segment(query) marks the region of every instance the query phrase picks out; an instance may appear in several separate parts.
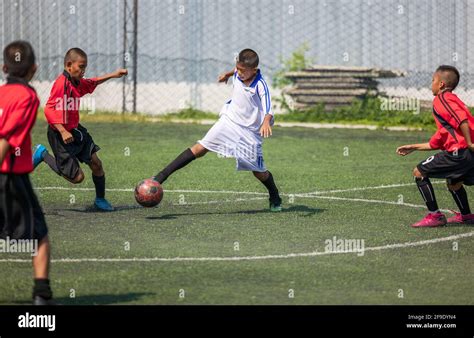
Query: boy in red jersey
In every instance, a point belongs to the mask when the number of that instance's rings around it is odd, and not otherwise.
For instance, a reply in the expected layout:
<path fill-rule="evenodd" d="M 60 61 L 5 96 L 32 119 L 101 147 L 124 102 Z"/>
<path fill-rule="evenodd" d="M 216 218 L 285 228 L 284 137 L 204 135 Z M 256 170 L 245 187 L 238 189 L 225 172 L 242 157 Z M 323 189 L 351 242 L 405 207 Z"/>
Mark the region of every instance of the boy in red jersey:
<path fill-rule="evenodd" d="M 29 173 L 33 170 L 31 144 L 31 131 L 36 120 L 39 101 L 36 92 L 29 84 L 37 69 L 34 52 L 30 44 L 25 41 L 14 41 L 5 47 L 3 54 L 4 61 L 3 72 L 7 74 L 7 81 L 5 85 L 0 86 L 0 237 L 3 241 L 12 239 L 31 240 L 37 242 L 37 249 L 33 258 L 34 281 L 33 294 L 33 304 L 38 305 L 53 305 L 52 292 L 49 283 L 50 245 L 48 238 L 48 230 L 43 213 L 29 179 Z"/>
<path fill-rule="evenodd" d="M 433 101 L 433 116 L 437 126 L 437 130 L 428 143 L 405 145 L 398 148 L 396 152 L 400 155 L 404 156 L 416 150 L 433 150 L 438 149 L 442 151 L 428 158 L 417 165 L 413 172 L 416 183 L 429 211 L 428 215 L 420 221 L 411 226 L 416 227 L 434 227 L 444 225 L 448 223 L 474 223 L 474 216 L 470 210 L 466 191 L 462 185 L 474 185 L 474 146 L 471 142 L 474 138 L 474 118 L 461 100 L 452 92 L 459 82 L 460 76 L 456 67 L 443 65 L 435 71 L 432 81 L 432 92 L 435 97 Z M 430 177 L 437 178 L 445 178 L 450 192 L 460 211 L 447 220 L 444 214 L 439 211 L 432 185 L 430 181 Z"/>
<path fill-rule="evenodd" d="M 96 145 L 87 130 L 79 122 L 79 113 L 80 97 L 93 92 L 98 85 L 112 78 L 120 78 L 128 73 L 126 69 L 119 69 L 115 72 L 91 79 L 83 79 L 87 65 L 87 54 L 79 48 L 71 48 L 66 54 L 64 60 L 64 71 L 56 80 L 45 108 L 45 114 L 49 124 L 48 131 L 48 140 L 55 157 L 51 156 L 42 144 L 37 145 L 33 157 L 34 168 L 44 160 L 54 172 L 62 176 L 71 183 L 77 184 L 83 182 L 84 174 L 78 162 L 86 163 L 92 169 L 92 178 L 95 186 L 96 194 L 94 204 L 97 209 L 104 211 L 113 211 L 114 209 L 105 198 L 105 174 L 100 160 L 96 154 L 101 148 Z"/>

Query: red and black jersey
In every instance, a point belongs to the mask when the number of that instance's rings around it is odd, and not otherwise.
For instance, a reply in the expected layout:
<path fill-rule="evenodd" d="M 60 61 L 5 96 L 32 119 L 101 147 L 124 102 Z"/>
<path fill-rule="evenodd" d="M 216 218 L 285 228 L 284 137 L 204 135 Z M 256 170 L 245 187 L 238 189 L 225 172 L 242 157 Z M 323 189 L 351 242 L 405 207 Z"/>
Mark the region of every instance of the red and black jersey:
<path fill-rule="evenodd" d="M 51 127 L 54 129 L 54 124 L 60 124 L 64 125 L 65 129 L 69 131 L 75 128 L 79 125 L 79 118 L 80 98 L 85 95 L 93 92 L 98 84 L 96 79 L 83 79 L 77 80 L 73 79 L 67 71 L 64 71 L 56 80 L 53 85 L 50 95 L 44 110 L 46 118 Z"/>
<path fill-rule="evenodd" d="M 430 145 L 433 149 L 438 149 L 445 150 L 449 152 L 467 148 L 468 146 L 466 141 L 460 129 L 460 125 L 462 122 L 467 120 L 470 128 L 471 140 L 474 140 L 474 118 L 463 102 L 452 92 L 443 92 L 436 96 L 433 101 L 433 114 L 438 129 L 429 141 Z"/>
<path fill-rule="evenodd" d="M 32 156 L 31 131 L 36 120 L 39 104 L 39 100 L 35 90 L 24 79 L 13 77 L 9 77 L 5 85 L 0 86 L 0 138 L 5 139 L 9 143 L 10 148 L 1 166 L 0 171 L 2 173 L 25 174 L 30 173 L 33 169 Z"/>

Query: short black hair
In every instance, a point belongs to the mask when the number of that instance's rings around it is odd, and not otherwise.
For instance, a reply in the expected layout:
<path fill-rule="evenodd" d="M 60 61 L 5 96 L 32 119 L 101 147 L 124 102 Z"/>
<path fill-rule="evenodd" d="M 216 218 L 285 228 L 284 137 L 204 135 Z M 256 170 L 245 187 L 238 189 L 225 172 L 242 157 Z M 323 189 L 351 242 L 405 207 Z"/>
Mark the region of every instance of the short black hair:
<path fill-rule="evenodd" d="M 82 49 L 75 47 L 74 48 L 70 48 L 66 53 L 65 57 L 64 58 L 64 65 L 65 67 L 68 62 L 73 62 L 77 60 L 78 58 L 82 58 L 87 59 L 87 55 Z"/>
<path fill-rule="evenodd" d="M 33 48 L 29 42 L 21 40 L 17 40 L 12 42 L 5 47 L 3 53 L 4 64 L 6 67 L 6 71 L 9 76 L 19 77 L 23 78 L 27 76 L 31 68 L 35 63 L 35 56 Z"/>
<path fill-rule="evenodd" d="M 437 68 L 436 72 L 440 73 L 441 80 L 446 84 L 446 86 L 452 90 L 454 90 L 457 86 L 459 82 L 460 78 L 460 74 L 456 67 L 448 65 L 442 65 Z"/>
<path fill-rule="evenodd" d="M 250 49 L 244 49 L 239 53 L 238 57 L 237 62 L 240 63 L 244 64 L 246 67 L 251 68 L 255 68 L 257 67 L 259 63 L 259 59 L 258 55 L 254 50 Z"/>

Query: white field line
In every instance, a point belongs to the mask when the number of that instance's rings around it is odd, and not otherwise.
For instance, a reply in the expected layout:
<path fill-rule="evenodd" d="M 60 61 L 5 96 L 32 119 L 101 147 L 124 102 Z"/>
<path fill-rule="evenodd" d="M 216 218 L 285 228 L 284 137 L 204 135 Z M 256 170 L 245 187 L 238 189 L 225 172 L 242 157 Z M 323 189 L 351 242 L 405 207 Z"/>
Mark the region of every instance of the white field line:
<path fill-rule="evenodd" d="M 350 198 L 330 196 L 326 196 L 306 195 L 300 195 L 297 197 L 306 198 L 313 198 L 333 200 L 350 201 L 356 202 L 375 203 L 382 204 L 397 205 L 409 207 L 414 208 L 426 208 L 426 206 L 424 205 L 420 205 L 408 203 L 395 202 L 395 201 L 376 200 L 357 198 Z M 448 209 L 438 209 L 443 212 L 452 213 L 452 211 Z"/>
<path fill-rule="evenodd" d="M 308 257 L 325 256 L 335 254 L 348 254 L 348 252 L 338 252 L 328 251 L 322 252 L 314 251 L 316 252 L 300 253 L 295 253 L 276 255 L 248 256 L 220 257 L 172 257 L 168 258 L 162 257 L 140 258 L 71 258 L 53 259 L 52 263 L 71 263 L 94 262 L 190 262 L 223 261 L 252 261 L 259 260 L 282 259 Z M 432 239 L 413 242 L 409 242 L 364 248 L 364 251 L 379 251 L 393 249 L 421 246 L 456 240 L 474 236 L 474 231 L 467 233 Z M 31 259 L 1 259 L 0 263 L 4 262 L 21 263 L 31 263 Z M 350 252 L 353 254 L 360 254 L 360 252 Z"/>
<path fill-rule="evenodd" d="M 282 193 L 283 196 L 294 196 L 296 197 L 301 196 L 306 197 L 306 195 L 317 195 L 331 193 L 372 190 L 385 189 L 415 185 L 415 183 L 401 183 L 403 184 L 381 185 L 377 186 L 359 187 L 346 189 L 326 190 L 309 192 L 299 193 Z M 236 191 L 222 190 L 164 190 L 164 192 L 173 193 L 194 193 L 217 194 L 233 194 L 256 195 L 268 195 L 267 193 L 261 192 Z M 36 187 L 35 190 L 53 190 L 76 191 L 95 191 L 95 188 L 68 187 L 52 186 L 47 187 Z M 113 192 L 133 192 L 134 188 L 107 188 L 106 191 Z M 433 184 L 443 183 L 443 181 L 434 181 Z"/>
<path fill-rule="evenodd" d="M 400 187 L 409 186 L 413 186 L 415 185 L 414 181 L 413 183 L 403 183 L 399 184 L 383 185 L 376 186 L 362 187 L 350 188 L 346 189 L 342 189 L 322 191 L 318 191 L 310 192 L 306 193 L 294 194 L 295 196 L 308 195 L 316 195 L 328 193 L 336 193 L 347 192 L 360 191 L 371 190 L 386 189 Z M 439 184 L 444 183 L 444 181 L 440 181 L 438 180 L 436 181 L 432 181 L 432 184 Z"/>
<path fill-rule="evenodd" d="M 71 258 L 53 259 L 52 262 L 59 263 L 101 262 L 191 262 L 214 261 L 246 261 L 293 258 L 322 256 L 334 254 L 348 253 L 346 252 L 316 252 L 283 254 L 277 255 L 248 256 L 220 257 L 172 257 L 168 258 L 164 257 L 138 258 Z M 365 248 L 364 251 L 377 251 L 400 248 L 414 247 L 460 239 L 474 236 L 474 231 L 470 232 L 439 238 L 414 242 L 410 242 L 391 244 L 380 246 Z M 320 196 L 309 195 L 300 197 L 336 200 L 342 200 L 359 202 L 378 203 L 397 205 L 418 208 L 424 208 L 424 206 L 407 203 L 402 203 L 387 201 L 336 197 L 332 196 Z M 30 263 L 32 260 L 24 259 L 0 259 L 0 263 L 12 262 L 15 263 Z M 256 199 L 261 199 L 257 197 Z"/>
<path fill-rule="evenodd" d="M 195 193 L 216 194 L 220 193 L 225 194 L 241 194 L 262 195 L 268 195 L 268 193 L 255 192 L 235 191 L 230 191 L 222 190 L 224 191 L 214 190 L 164 190 L 164 192 L 173 193 Z M 95 188 L 60 187 L 56 187 L 52 186 L 53 187 L 36 187 L 35 190 L 55 190 L 76 191 L 95 191 Z M 113 192 L 134 192 L 134 188 L 106 188 L 106 191 Z"/>

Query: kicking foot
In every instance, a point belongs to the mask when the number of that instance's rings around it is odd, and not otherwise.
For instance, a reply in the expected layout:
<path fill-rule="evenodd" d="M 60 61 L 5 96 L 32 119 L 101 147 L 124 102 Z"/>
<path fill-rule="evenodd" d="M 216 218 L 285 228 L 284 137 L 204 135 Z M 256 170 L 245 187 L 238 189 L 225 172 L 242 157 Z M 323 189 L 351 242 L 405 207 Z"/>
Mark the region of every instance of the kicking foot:
<path fill-rule="evenodd" d="M 446 218 L 444 214 L 440 212 L 436 212 L 438 213 L 430 213 L 428 214 L 420 221 L 411 225 L 413 227 L 417 227 L 415 228 L 422 227 L 435 227 L 442 226 L 447 224 L 447 222 Z"/>
<path fill-rule="evenodd" d="M 104 211 L 114 211 L 114 209 L 108 201 L 104 198 L 96 198 L 94 202 L 94 206 L 99 210 Z"/>
<path fill-rule="evenodd" d="M 52 298 L 48 299 L 44 298 L 40 296 L 35 296 L 33 300 L 33 305 L 43 306 L 44 305 L 58 305 Z"/>
<path fill-rule="evenodd" d="M 41 144 L 39 144 L 34 147 L 34 151 L 32 161 L 33 159 L 33 165 L 35 169 L 44 159 L 44 154 L 48 152 L 47 151 L 46 147 Z"/>
<path fill-rule="evenodd" d="M 280 197 L 277 198 L 279 199 L 270 199 L 270 211 L 273 212 L 280 212 L 282 211 L 282 207 L 281 205 L 282 201 Z"/>
<path fill-rule="evenodd" d="M 461 213 L 454 211 L 452 212 L 456 215 L 455 216 L 448 218 L 447 221 L 448 224 L 452 224 L 456 223 L 461 224 L 474 224 L 474 214 L 472 214 L 462 215 Z"/>

